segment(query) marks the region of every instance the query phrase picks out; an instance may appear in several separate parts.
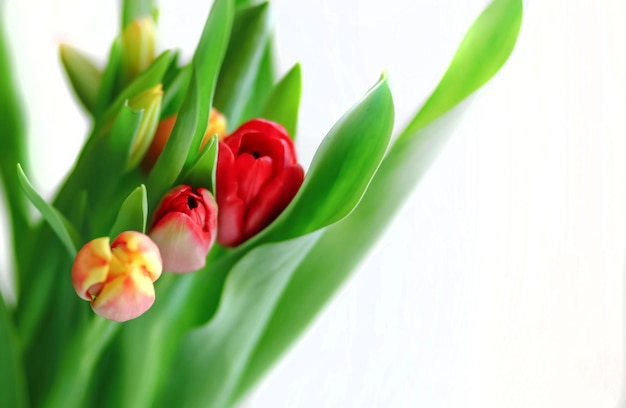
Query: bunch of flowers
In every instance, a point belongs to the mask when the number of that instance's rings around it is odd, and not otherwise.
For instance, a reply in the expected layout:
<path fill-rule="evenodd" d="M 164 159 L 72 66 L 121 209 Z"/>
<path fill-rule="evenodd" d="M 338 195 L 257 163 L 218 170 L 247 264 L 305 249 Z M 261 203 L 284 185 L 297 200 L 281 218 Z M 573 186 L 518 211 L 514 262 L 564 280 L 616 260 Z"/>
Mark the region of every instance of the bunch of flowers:
<path fill-rule="evenodd" d="M 0 105 L 7 144 L 2 148 L 1 167 L 12 225 L 17 302 L 12 308 L 0 301 L 0 405 L 70 407 L 92 404 L 116 407 L 169 406 L 230 406 L 240 399 L 302 331 L 367 252 L 445 141 L 446 124 L 457 111 L 455 107 L 491 78 L 505 62 L 513 48 L 521 24 L 522 0 L 494 0 L 474 23 L 437 88 L 392 144 L 393 103 L 385 74 L 329 131 L 306 172 L 298 161 L 295 142 L 301 87 L 300 65 L 296 65 L 276 81 L 268 4 L 251 1 L 215 0 L 192 61 L 183 64 L 174 50 L 158 53 L 155 46 L 156 8 L 150 1 L 126 0 L 123 5 L 122 30 L 112 45 L 106 65 L 102 70 L 72 46 L 62 45 L 60 56 L 71 85 L 94 124 L 77 160 L 52 203 L 41 198 L 27 178 L 19 109 L 10 79 L 4 46 L 0 50 Z M 44 221 L 30 223 L 25 196 L 38 210 Z"/>

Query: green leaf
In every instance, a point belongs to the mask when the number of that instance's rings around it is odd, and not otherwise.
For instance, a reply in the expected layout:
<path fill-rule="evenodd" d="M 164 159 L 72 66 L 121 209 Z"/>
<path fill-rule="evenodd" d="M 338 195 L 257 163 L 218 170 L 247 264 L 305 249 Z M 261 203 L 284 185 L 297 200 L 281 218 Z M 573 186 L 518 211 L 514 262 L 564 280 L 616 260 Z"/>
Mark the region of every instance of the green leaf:
<path fill-rule="evenodd" d="M 215 195 L 215 185 L 216 169 L 218 150 L 218 136 L 214 135 L 207 143 L 198 159 L 190 168 L 180 180 L 181 183 L 188 184 L 194 187 L 201 187 L 209 189 Z"/>
<path fill-rule="evenodd" d="M 116 95 L 118 88 L 118 81 L 120 80 L 122 56 L 122 42 L 120 37 L 118 36 L 113 42 L 110 49 L 107 64 L 103 72 L 94 112 L 94 117 L 98 117 L 104 113 Z"/>
<path fill-rule="evenodd" d="M 314 233 L 288 241 L 257 247 L 237 262 L 227 278 L 217 314 L 210 323 L 190 333 L 179 349 L 178 355 L 174 360 L 173 372 L 195 373 L 198 375 L 182 376 L 171 376 L 165 385 L 164 396 L 158 400 L 161 406 L 210 407 L 221 407 L 228 406 L 236 386 L 259 335 L 263 332 L 264 326 L 294 269 L 316 241 L 320 234 Z"/>
<path fill-rule="evenodd" d="M 92 61 L 88 58 L 80 51 L 66 44 L 61 44 L 59 50 L 62 63 L 69 81 L 74 91 L 80 102 L 87 111 L 92 114 L 94 113 L 102 79 L 102 74 Z"/>
<path fill-rule="evenodd" d="M 104 234 L 109 232 L 111 224 L 114 220 L 118 207 L 125 197 L 138 182 L 127 183 L 127 177 L 133 174 L 126 171 L 132 144 L 135 139 L 144 111 L 136 111 L 130 108 L 127 104 L 123 104 L 115 114 L 108 126 L 101 134 L 93 133 L 91 137 L 87 142 L 68 178 L 62 187 L 54 203 L 56 207 L 66 215 L 73 207 L 79 192 L 85 191 L 91 205 L 90 212 L 100 216 L 91 218 L 92 232 Z M 111 206 L 111 198 L 118 192 L 118 199 Z M 128 187 L 122 190 L 119 196 L 120 185 Z"/>
<path fill-rule="evenodd" d="M 30 232 L 31 228 L 28 217 L 26 198 L 21 194 L 17 175 L 14 168 L 17 163 L 27 163 L 27 135 L 25 129 L 25 118 L 22 107 L 22 103 L 18 94 L 17 80 L 12 67 L 13 61 L 10 54 L 4 25 L 0 23 L 0 129 L 2 129 L 2 146 L 0 150 L 0 184 L 4 189 L 4 197 L 6 201 L 11 230 L 12 254 L 14 258 L 15 270 L 18 272 L 14 278 L 18 287 L 24 273 L 23 268 L 24 259 L 20 256 L 28 249 L 29 245 L 25 242 Z M 5 16 L 4 12 L 5 8 L 0 5 L 0 21 L 4 22 Z"/>
<path fill-rule="evenodd" d="M 262 117 L 263 109 L 269 96 L 274 88 L 275 82 L 275 66 L 274 48 L 271 36 L 267 44 L 266 44 L 264 53 L 259 65 L 258 71 L 245 109 L 239 122 L 243 123 L 254 118 Z"/>
<path fill-rule="evenodd" d="M 174 128 L 162 152 L 150 174 L 147 185 L 151 195 L 150 204 L 157 202 L 160 198 L 173 184 L 180 174 L 184 166 L 189 167 L 197 158 L 201 142 L 207 127 L 210 109 L 219 71 L 226 49 L 233 19 L 233 7 L 232 0 L 219 0 L 214 3 L 193 58 L 191 80 Z"/>
<path fill-rule="evenodd" d="M 240 124 L 247 104 L 253 93 L 256 78 L 271 32 L 270 16 L 268 3 L 264 3 L 257 6 L 241 9 L 237 14 L 233 24 L 233 29 L 228 48 L 220 74 L 217 89 L 215 95 L 215 105 L 219 111 L 223 113 L 227 119 L 228 127 L 230 132 Z"/>
<path fill-rule="evenodd" d="M 47 407 L 77 407 L 91 405 L 84 400 L 89 387 L 89 383 L 97 367 L 98 360 L 120 327 L 120 323 L 108 320 L 98 316 L 94 317 L 80 327 L 79 331 L 65 345 L 58 372 L 56 373 L 52 387 L 43 405 Z"/>
<path fill-rule="evenodd" d="M 90 155 L 91 159 L 88 163 L 86 173 L 91 175 L 89 179 L 88 196 L 94 205 L 105 197 L 115 188 L 126 171 L 132 144 L 137 135 L 143 115 L 143 110 L 137 111 L 124 104 L 119 110 L 110 130 L 105 136 L 93 143 L 93 150 Z"/>
<path fill-rule="evenodd" d="M 311 166 L 300 190 L 292 202 L 275 223 L 259 236 L 259 240 L 267 239 L 274 240 L 285 239 L 309 233 L 338 221 L 350 213 L 358 203 L 376 171 L 388 145 L 393 125 L 393 102 L 386 78 L 383 77 L 368 93 L 363 99 L 348 112 L 335 124 L 318 149 Z"/>
<path fill-rule="evenodd" d="M 141 185 L 134 190 L 126 199 L 123 203 L 118 213 L 116 220 L 111 229 L 109 236 L 113 238 L 122 232 L 131 230 L 145 233 L 146 229 L 148 211 L 147 196 L 147 192 L 145 186 Z"/>
<path fill-rule="evenodd" d="M 63 215 L 45 201 L 35 190 L 23 171 L 19 163 L 17 166 L 18 178 L 22 188 L 28 198 L 41 214 L 43 218 L 47 221 L 60 240 L 64 245 L 71 257 L 75 256 L 77 251 L 80 246 L 80 239 L 76 230 Z"/>
<path fill-rule="evenodd" d="M 457 116 L 466 104 L 458 104 L 462 95 L 467 96 L 467 89 L 476 89 L 493 77 L 509 56 L 516 42 L 522 19 L 522 0 L 496 0 L 477 19 L 459 48 L 444 78 L 460 78 L 464 70 L 471 69 L 475 75 L 465 78 L 472 86 L 449 80 L 442 81 L 408 128 L 402 134 L 383 161 L 359 205 L 349 216 L 325 230 L 321 238 L 301 262 L 282 295 L 249 362 L 246 372 L 231 403 L 241 397 L 277 359 L 305 328 L 333 294 L 357 266 L 376 241 L 444 145 Z M 432 118 L 433 106 L 437 107 L 439 117 Z"/>
<path fill-rule="evenodd" d="M 161 83 L 164 75 L 168 69 L 171 59 L 171 55 L 170 51 L 165 51 L 144 71 L 135 78 L 115 99 L 104 115 L 103 120 L 99 120 L 95 127 L 97 130 L 105 124 L 109 122 L 128 100 Z"/>
<path fill-rule="evenodd" d="M 16 331 L 12 324 L 9 316 L 9 312 L 0 293 L 0 406 L 7 407 L 24 407 L 28 406 L 27 401 L 25 377 L 21 363 L 21 352 L 17 336 Z"/>
<path fill-rule="evenodd" d="M 435 90 L 403 133 L 403 137 L 414 132 L 427 125 L 449 110 L 488 81 L 500 68 L 505 63 L 513 49 L 522 22 L 522 2 L 518 0 L 495 0 L 483 12 L 466 34 L 455 55 L 448 69 Z"/>
<path fill-rule="evenodd" d="M 122 11 L 122 29 L 128 26 L 132 21 L 148 16 L 152 16 L 155 21 L 157 20 L 158 12 L 158 8 L 155 0 L 124 0 L 122 3 L 123 6 Z"/>
<path fill-rule="evenodd" d="M 164 83 L 163 107 L 162 110 L 161 117 L 164 118 L 168 117 L 177 113 L 181 107 L 185 96 L 185 90 L 188 88 L 193 66 L 190 64 L 176 70 L 176 71 L 171 81 Z"/>
<path fill-rule="evenodd" d="M 279 123 L 284 126 L 291 138 L 294 139 L 296 134 L 299 110 L 302 88 L 302 78 L 301 67 L 298 62 L 281 80 L 274 88 L 267 101 L 260 117 Z"/>

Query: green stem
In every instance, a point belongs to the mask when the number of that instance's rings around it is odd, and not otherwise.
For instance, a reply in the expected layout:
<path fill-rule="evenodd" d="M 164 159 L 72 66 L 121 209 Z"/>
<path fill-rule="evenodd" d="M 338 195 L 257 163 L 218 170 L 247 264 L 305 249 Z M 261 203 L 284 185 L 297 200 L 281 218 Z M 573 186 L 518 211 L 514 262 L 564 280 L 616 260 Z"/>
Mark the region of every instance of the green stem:
<path fill-rule="evenodd" d="M 87 391 L 93 372 L 94 367 L 105 348 L 120 327 L 119 324 L 94 315 L 86 330 L 77 333 L 62 357 L 62 362 L 51 391 L 43 406 L 54 408 L 80 407 L 84 405 L 84 397 Z"/>
<path fill-rule="evenodd" d="M 18 162 L 23 163 L 27 162 L 26 147 L 26 135 L 22 107 L 16 86 L 17 82 L 11 66 L 11 60 L 8 45 L 8 41 L 5 37 L 4 27 L 1 22 L 4 20 L 3 5 L 0 1 L 0 127 L 2 131 L 2 148 L 0 148 L 0 182 L 4 189 L 10 219 L 14 259 L 14 271 L 20 271 L 22 267 L 21 254 L 30 233 L 30 224 L 28 220 L 26 200 L 21 192 L 15 167 Z M 15 273 L 15 286 L 19 286 L 20 274 Z"/>

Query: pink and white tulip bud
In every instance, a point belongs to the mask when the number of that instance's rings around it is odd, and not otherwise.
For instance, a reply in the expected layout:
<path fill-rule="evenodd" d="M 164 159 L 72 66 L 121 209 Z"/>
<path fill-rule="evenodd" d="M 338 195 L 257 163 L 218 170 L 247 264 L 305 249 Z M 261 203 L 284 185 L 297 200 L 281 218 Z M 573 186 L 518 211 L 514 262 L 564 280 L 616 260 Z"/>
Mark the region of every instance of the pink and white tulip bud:
<path fill-rule="evenodd" d="M 209 191 L 203 188 L 198 188 L 195 194 L 189 185 L 182 185 L 173 189 L 164 196 L 154 215 L 150 236 L 160 249 L 163 261 L 164 270 L 176 273 L 182 273 L 193 272 L 204 267 L 206 263 L 206 257 L 216 238 L 217 218 L 217 205 L 214 198 Z"/>
<path fill-rule="evenodd" d="M 84 245 L 77 255 L 72 268 L 72 282 L 78 296 L 90 302 L 95 313 L 110 320 L 121 322 L 136 318 L 148 310 L 153 304 L 155 299 L 154 282 L 160 277 L 162 270 L 162 263 L 158 247 L 147 235 L 134 231 L 121 232 L 109 246 L 109 237 L 97 238 Z"/>

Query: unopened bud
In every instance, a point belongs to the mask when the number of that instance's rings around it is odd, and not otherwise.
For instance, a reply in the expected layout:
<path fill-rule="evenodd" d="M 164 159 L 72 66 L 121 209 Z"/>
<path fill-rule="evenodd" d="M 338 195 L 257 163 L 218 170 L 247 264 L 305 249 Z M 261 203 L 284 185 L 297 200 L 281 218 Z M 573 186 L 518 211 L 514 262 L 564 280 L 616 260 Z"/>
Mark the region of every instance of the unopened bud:
<path fill-rule="evenodd" d="M 129 100 L 128 105 L 133 110 L 142 110 L 143 114 L 133 142 L 131 146 L 127 168 L 131 169 L 137 166 L 143 158 L 151 144 L 155 134 L 159 121 L 162 97 L 163 96 L 162 85 L 159 84 L 154 87 L 147 90 Z"/>

